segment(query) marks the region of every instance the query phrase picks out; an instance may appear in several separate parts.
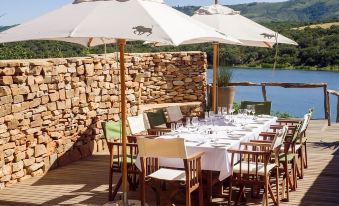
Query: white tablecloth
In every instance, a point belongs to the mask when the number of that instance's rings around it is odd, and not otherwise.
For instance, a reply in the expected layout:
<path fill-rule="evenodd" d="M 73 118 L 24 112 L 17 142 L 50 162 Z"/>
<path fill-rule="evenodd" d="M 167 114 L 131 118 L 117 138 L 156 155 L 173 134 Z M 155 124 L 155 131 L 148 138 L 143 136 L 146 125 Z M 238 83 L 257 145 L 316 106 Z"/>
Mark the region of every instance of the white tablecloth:
<path fill-rule="evenodd" d="M 231 155 L 227 152 L 227 148 L 239 146 L 240 141 L 246 141 L 253 140 L 258 138 L 260 133 L 268 130 L 271 125 L 275 123 L 277 119 L 275 116 L 271 118 L 265 118 L 263 122 L 257 123 L 254 122 L 244 127 L 250 127 L 250 130 L 242 130 L 233 126 L 228 126 L 222 123 L 217 126 L 216 125 L 211 127 L 214 134 L 205 135 L 204 138 L 200 133 L 188 132 L 182 132 L 178 134 L 172 135 L 164 135 L 158 138 L 176 138 L 178 137 L 185 138 L 186 142 L 185 144 L 188 155 L 192 155 L 196 152 L 204 152 L 202 159 L 202 170 L 220 171 L 219 180 L 223 180 L 231 175 Z M 160 165 L 163 166 L 177 168 L 183 168 L 184 166 L 182 160 L 173 158 L 160 158 Z M 202 144 L 202 143 L 196 140 L 202 139 L 205 138 L 211 139 L 214 138 L 218 144 L 225 144 L 225 147 L 221 147 L 211 146 L 215 143 L 208 141 Z M 234 139 L 228 138 L 229 135 L 226 130 L 231 128 L 234 130 L 231 134 L 239 134 L 240 139 Z M 139 159 L 138 157 L 136 164 L 138 168 L 141 168 Z"/>

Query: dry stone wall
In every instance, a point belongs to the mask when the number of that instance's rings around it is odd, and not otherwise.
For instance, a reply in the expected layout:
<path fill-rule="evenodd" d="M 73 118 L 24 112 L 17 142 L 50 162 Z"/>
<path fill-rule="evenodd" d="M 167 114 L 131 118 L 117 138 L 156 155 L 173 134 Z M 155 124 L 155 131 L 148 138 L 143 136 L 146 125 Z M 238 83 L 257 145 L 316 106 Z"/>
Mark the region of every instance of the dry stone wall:
<path fill-rule="evenodd" d="M 94 152 L 103 150 L 105 146 L 101 129 L 101 122 L 109 120 L 119 120 L 119 68 L 114 54 L 105 56 L 94 56 L 81 58 L 26 60 L 0 61 L 0 188 L 42 174 L 52 168 L 62 166 L 90 155 Z M 177 53 L 162 53 L 128 54 L 126 58 L 126 77 L 128 109 L 129 115 L 137 115 L 139 104 L 197 101 L 204 102 L 206 82 L 205 84 L 207 62 L 205 53 L 199 52 L 181 52 Z"/>

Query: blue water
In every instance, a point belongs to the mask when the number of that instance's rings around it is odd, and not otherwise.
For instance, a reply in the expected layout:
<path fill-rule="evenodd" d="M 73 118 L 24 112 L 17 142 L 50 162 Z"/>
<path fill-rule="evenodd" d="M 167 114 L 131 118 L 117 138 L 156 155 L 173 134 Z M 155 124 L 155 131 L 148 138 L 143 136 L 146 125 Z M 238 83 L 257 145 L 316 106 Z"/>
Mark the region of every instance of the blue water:
<path fill-rule="evenodd" d="M 329 89 L 331 89 L 339 91 L 339 73 L 323 71 L 311 71 L 289 70 L 278 70 L 260 69 L 232 68 L 233 73 L 232 82 L 238 82 L 247 81 L 259 83 L 264 82 L 278 82 L 301 83 L 327 83 Z M 297 117 L 302 117 L 307 112 L 309 108 L 315 108 L 314 118 L 324 118 L 324 103 L 323 90 L 322 88 L 310 89 L 293 89 L 277 87 L 267 87 L 267 96 L 269 101 L 272 101 L 272 111 L 288 112 L 290 114 Z M 261 87 L 246 87 L 240 86 L 236 88 L 235 101 L 239 102 L 245 100 L 263 101 Z M 332 120 L 333 122 L 336 114 L 337 97 L 331 95 L 330 101 L 331 105 L 331 112 Z M 210 68 L 207 73 L 208 77 L 208 83 L 212 83 L 212 71 Z"/>

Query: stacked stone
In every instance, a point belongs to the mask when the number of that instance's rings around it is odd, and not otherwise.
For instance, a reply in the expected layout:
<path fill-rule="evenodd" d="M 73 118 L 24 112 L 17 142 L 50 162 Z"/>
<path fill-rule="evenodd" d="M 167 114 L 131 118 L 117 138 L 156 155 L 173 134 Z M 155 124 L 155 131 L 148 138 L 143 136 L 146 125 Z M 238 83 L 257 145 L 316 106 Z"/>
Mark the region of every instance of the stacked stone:
<path fill-rule="evenodd" d="M 101 151 L 106 148 L 101 129 L 101 122 L 109 120 L 119 120 L 120 111 L 119 92 L 119 73 L 118 64 L 115 60 L 115 55 L 82 58 L 31 60 L 0 61 L 0 188 L 34 176 L 40 175 L 52 168 L 62 166 L 90 155 L 94 152 Z M 129 115 L 137 115 L 139 104 L 170 102 L 204 101 L 205 91 L 206 54 L 201 52 L 182 53 L 131 54 L 126 56 L 126 65 L 127 107 Z"/>

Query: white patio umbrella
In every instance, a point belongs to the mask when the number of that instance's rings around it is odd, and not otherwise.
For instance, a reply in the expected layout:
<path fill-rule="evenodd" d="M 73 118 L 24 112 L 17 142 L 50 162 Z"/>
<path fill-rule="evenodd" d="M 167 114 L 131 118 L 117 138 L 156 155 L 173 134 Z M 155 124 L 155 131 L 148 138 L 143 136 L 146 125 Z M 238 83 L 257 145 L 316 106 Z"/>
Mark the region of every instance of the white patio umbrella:
<path fill-rule="evenodd" d="M 205 6 L 198 9 L 192 17 L 192 18 L 197 20 L 207 25 L 212 27 L 225 34 L 229 35 L 238 39 L 241 41 L 243 46 L 247 46 L 264 47 L 272 48 L 276 44 L 285 44 L 298 45 L 296 42 L 249 19 L 239 14 L 241 13 L 228 7 L 224 6 L 218 4 L 218 0 L 215 0 L 215 4 L 209 6 Z M 213 96 L 212 100 L 213 110 L 216 111 L 216 73 L 217 63 L 218 43 L 222 42 L 215 42 L 213 45 L 214 56 L 213 61 L 213 87 L 212 92 Z"/>
<path fill-rule="evenodd" d="M 143 40 L 141 41 L 160 42 L 165 44 L 178 45 L 188 42 L 192 43 L 213 41 L 228 42 L 241 42 L 216 32 L 215 30 L 164 4 L 162 0 L 77 0 L 73 3 L 23 24 L 0 33 L 0 43 L 30 40 L 60 40 L 80 44 L 88 47 L 106 43 L 115 43 L 119 44 L 120 60 L 121 106 L 122 136 L 123 152 L 123 181 L 124 205 L 127 205 L 127 170 L 126 147 L 126 119 L 125 76 L 121 74 L 125 74 L 124 57 L 124 46 L 126 41 Z"/>

